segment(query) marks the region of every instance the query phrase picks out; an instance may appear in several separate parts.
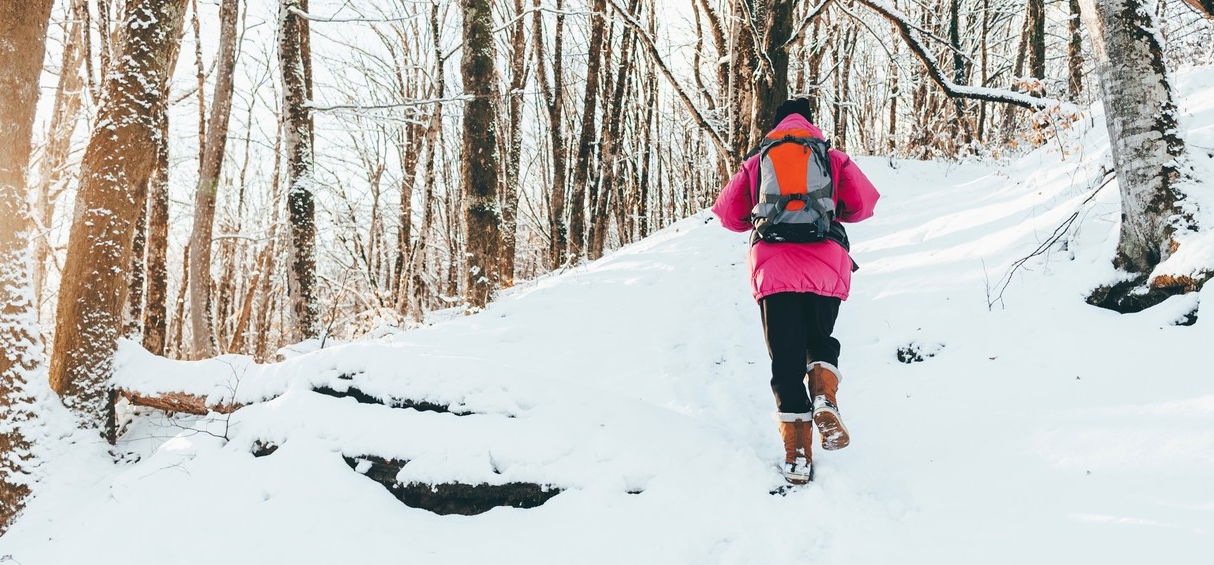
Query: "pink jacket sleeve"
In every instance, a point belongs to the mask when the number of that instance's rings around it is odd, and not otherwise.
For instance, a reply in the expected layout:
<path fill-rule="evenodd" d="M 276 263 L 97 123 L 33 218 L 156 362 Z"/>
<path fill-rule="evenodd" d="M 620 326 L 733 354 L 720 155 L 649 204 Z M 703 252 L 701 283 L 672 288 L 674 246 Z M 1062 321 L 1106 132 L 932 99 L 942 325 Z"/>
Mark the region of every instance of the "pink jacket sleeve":
<path fill-rule="evenodd" d="M 749 231 L 752 227 L 749 217 L 754 206 L 752 194 L 754 189 L 753 180 L 748 171 L 748 167 L 744 164 L 722 191 L 718 197 L 712 209 L 722 225 L 731 231 L 740 232 Z"/>
<path fill-rule="evenodd" d="M 836 189 L 838 198 L 837 209 L 837 219 L 842 222 L 859 222 L 872 216 L 877 202 L 880 196 L 873 184 L 853 161 L 845 154 L 839 151 L 832 151 L 833 163 L 836 167 L 835 174 L 837 181 Z"/>

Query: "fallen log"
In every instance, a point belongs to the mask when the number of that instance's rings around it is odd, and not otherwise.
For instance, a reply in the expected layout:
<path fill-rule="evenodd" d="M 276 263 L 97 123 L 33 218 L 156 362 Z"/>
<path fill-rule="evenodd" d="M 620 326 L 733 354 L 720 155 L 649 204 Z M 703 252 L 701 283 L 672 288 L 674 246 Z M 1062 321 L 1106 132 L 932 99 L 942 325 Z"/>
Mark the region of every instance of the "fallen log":
<path fill-rule="evenodd" d="M 172 392 L 155 395 L 148 395 L 137 391 L 118 389 L 117 395 L 127 399 L 133 405 L 149 407 L 169 412 L 185 413 L 197 415 L 206 415 L 212 412 L 228 414 L 246 405 L 241 403 L 229 403 L 207 404 L 207 400 L 204 396 L 181 392 Z"/>

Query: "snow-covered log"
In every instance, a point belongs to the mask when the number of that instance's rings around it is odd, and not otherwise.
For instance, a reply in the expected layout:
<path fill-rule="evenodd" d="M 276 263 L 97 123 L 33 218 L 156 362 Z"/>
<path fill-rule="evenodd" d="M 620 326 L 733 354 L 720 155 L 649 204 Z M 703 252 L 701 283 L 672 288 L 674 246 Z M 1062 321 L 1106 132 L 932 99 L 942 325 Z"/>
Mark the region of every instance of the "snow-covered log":
<path fill-rule="evenodd" d="M 232 402 L 208 403 L 206 396 L 180 392 L 174 392 L 158 394 L 146 394 L 135 390 L 117 389 L 117 395 L 125 398 L 133 405 L 149 407 L 169 412 L 203 415 L 213 412 L 224 414 L 230 413 L 245 405 Z"/>

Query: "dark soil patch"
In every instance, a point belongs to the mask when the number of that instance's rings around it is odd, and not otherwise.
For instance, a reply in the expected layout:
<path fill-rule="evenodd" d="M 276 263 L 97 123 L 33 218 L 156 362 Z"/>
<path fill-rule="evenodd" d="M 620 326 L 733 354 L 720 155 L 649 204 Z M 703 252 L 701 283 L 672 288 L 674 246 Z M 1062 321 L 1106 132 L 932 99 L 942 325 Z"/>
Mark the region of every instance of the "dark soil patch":
<path fill-rule="evenodd" d="M 552 486 L 533 483 L 513 482 L 500 485 L 455 483 L 428 484 L 424 483 L 401 484 L 395 478 L 407 461 L 395 460 L 372 456 L 351 457 L 347 456 L 343 458 L 349 466 L 357 471 L 361 463 L 365 470 L 362 474 L 382 485 L 405 505 L 440 514 L 476 515 L 496 507 L 531 508 L 540 506 L 562 491 Z"/>
<path fill-rule="evenodd" d="M 453 410 L 448 406 L 431 402 L 396 398 L 381 398 L 367 393 L 353 386 L 349 387 L 343 392 L 328 386 L 320 386 L 313 389 L 314 392 L 324 395 L 337 398 L 352 398 L 363 404 L 376 404 L 400 409 L 410 408 L 414 410 L 453 414 L 459 416 L 465 416 L 473 412 Z"/>

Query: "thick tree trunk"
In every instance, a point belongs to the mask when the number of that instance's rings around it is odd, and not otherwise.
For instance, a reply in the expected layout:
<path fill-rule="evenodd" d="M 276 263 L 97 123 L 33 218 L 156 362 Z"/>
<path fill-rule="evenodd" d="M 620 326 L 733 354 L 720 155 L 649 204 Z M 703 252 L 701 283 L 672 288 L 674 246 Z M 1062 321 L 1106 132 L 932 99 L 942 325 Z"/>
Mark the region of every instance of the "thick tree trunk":
<path fill-rule="evenodd" d="M 759 43 L 761 60 L 754 86 L 750 139 L 755 140 L 764 135 L 776 108 L 788 98 L 788 77 L 789 55 L 786 45 L 793 34 L 795 0 L 751 0 L 755 26 L 760 32 Z"/>
<path fill-rule="evenodd" d="M 191 327 L 191 358 L 211 357 L 217 350 L 211 317 L 210 298 L 212 252 L 211 245 L 219 180 L 225 152 L 232 98 L 236 53 L 238 0 L 223 0 L 220 9 L 220 43 L 216 80 L 206 132 L 206 139 L 200 167 L 200 175 L 195 195 L 195 205 L 191 241 L 194 251 L 190 259 L 190 284 L 189 303 Z"/>
<path fill-rule="evenodd" d="M 32 133 L 38 95 L 38 80 L 42 64 L 52 0 L 0 0 L 0 149 L 0 228 L 0 353 L 0 459 L 0 535 L 4 532 L 24 506 L 25 499 L 30 493 L 30 467 L 34 465 L 29 428 L 37 417 L 30 384 L 42 378 L 43 356 L 35 306 L 31 300 L 29 216 L 25 175 L 30 154 Z"/>
<path fill-rule="evenodd" d="M 1178 133 L 1177 112 L 1161 46 L 1155 33 L 1159 26 L 1148 3 L 1141 0 L 1081 0 L 1084 21 L 1090 35 L 1100 81 L 1113 157 L 1121 193 L 1122 219 L 1115 266 L 1133 273 L 1148 273 L 1171 253 L 1175 245 L 1171 235 L 1187 220 L 1180 217 L 1179 202 L 1183 197 L 1177 186 L 1182 177 L 1179 167 L 1185 158 L 1184 144 Z"/>
<path fill-rule="evenodd" d="M 590 20 L 590 36 L 588 52 L 587 73 L 580 133 L 578 143 L 570 205 L 571 213 L 568 254 L 576 259 L 585 256 L 586 220 L 586 207 L 590 174 L 590 162 L 594 147 L 594 135 L 601 77 L 600 72 L 604 46 L 604 23 L 600 20 L 606 9 L 606 0 L 593 0 L 593 15 Z"/>
<path fill-rule="evenodd" d="M 497 124 L 495 50 L 493 34 L 493 21 L 490 0 L 461 0 L 464 44 L 461 65 L 464 92 L 472 97 L 466 102 L 463 118 L 463 147 L 461 161 L 461 180 L 465 196 L 464 213 L 467 229 L 467 254 L 465 299 L 472 308 L 482 308 L 489 302 L 499 281 L 498 255 L 501 248 L 501 216 L 497 198 L 498 178 Z"/>
<path fill-rule="evenodd" d="M 730 116 L 729 120 L 728 137 L 730 148 L 735 156 L 741 156 L 751 149 L 753 142 L 751 138 L 752 132 L 758 129 L 754 122 L 754 109 L 755 83 L 753 79 L 757 68 L 756 42 L 749 16 L 753 0 L 731 0 L 733 15 L 730 26 L 729 38 L 731 42 L 729 53 L 729 81 L 726 91 L 726 98 Z"/>
<path fill-rule="evenodd" d="M 308 43 L 308 21 L 297 13 L 306 11 L 306 0 L 282 0 L 280 11 L 280 38 L 278 56 L 283 85 L 282 124 L 286 157 L 286 174 L 288 223 L 290 227 L 289 246 L 288 286 L 292 326 L 289 333 L 291 339 L 297 341 L 318 336 L 320 331 L 316 287 L 314 182 L 313 177 L 313 130 L 308 104 L 310 100 L 311 64 Z"/>
<path fill-rule="evenodd" d="M 148 351 L 158 355 L 165 355 L 167 341 L 168 271 L 167 259 L 168 243 L 169 168 L 168 123 L 167 117 L 160 123 L 160 132 L 156 140 L 156 160 L 153 172 L 148 183 L 148 211 L 145 261 L 146 283 L 146 295 L 143 313 L 143 345 Z"/>
<path fill-rule="evenodd" d="M 86 425 L 103 425 L 112 357 L 120 330 L 135 222 L 146 199 L 146 185 L 155 165 L 156 139 L 161 133 L 159 124 L 164 118 L 168 82 L 177 57 L 178 40 L 185 9 L 185 0 L 128 0 L 120 56 L 116 58 L 115 68 L 107 77 L 97 123 L 83 160 L 75 217 L 71 227 L 58 304 L 55 347 L 50 366 L 50 382 L 67 406 L 82 417 Z"/>

